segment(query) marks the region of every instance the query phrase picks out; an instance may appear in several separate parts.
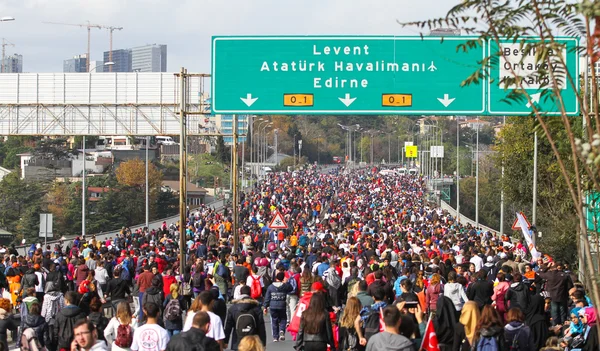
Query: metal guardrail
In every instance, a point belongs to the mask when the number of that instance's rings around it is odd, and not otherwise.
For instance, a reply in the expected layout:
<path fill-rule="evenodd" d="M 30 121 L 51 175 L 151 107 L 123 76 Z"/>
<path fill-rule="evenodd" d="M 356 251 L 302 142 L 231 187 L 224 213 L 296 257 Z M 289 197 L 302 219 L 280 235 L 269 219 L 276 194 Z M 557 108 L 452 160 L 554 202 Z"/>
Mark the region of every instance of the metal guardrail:
<path fill-rule="evenodd" d="M 163 222 L 166 221 L 168 225 L 175 222 L 179 221 L 179 213 L 177 215 L 149 222 L 149 230 L 161 228 Z M 104 233 L 96 234 L 96 240 L 105 240 L 111 237 L 115 237 L 119 234 L 120 230 L 115 230 Z M 217 200 L 205 205 L 213 207 L 217 210 L 221 210 L 224 206 L 224 200 Z M 27 251 L 31 244 L 27 245 L 17 246 L 16 248 L 20 255 L 26 255 Z M 134 230 L 145 228 L 145 223 L 129 227 L 133 232 Z M 49 241 L 46 243 L 52 246 L 53 245 L 60 242 L 60 238 L 56 240 Z M 76 236 L 72 236 L 65 238 L 65 242 L 66 241 L 74 240 Z"/>
<path fill-rule="evenodd" d="M 456 217 L 456 210 L 449 204 L 442 200 L 441 201 L 441 205 L 440 205 L 442 209 L 448 211 L 455 219 Z M 460 216 L 460 222 L 464 224 L 469 223 L 467 224 L 471 224 L 474 228 L 476 226 L 476 222 L 469 218 L 468 218 L 462 214 Z M 496 230 L 492 228 L 479 224 L 479 228 L 480 228 L 485 231 L 495 232 L 499 232 L 499 230 Z"/>

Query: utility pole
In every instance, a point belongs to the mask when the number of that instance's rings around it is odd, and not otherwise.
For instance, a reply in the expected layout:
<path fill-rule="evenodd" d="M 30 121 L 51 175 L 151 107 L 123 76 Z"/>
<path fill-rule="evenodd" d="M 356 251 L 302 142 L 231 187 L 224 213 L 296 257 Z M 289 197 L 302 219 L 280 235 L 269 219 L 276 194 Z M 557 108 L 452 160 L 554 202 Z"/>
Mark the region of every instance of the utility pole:
<path fill-rule="evenodd" d="M 186 237 L 185 239 L 187 220 L 187 164 L 187 153 L 186 149 L 187 143 L 186 116 L 187 104 L 187 70 L 182 67 L 179 75 L 180 83 L 180 144 L 179 152 L 180 162 L 180 172 L 179 179 L 180 185 L 179 190 L 180 194 L 179 205 L 179 237 L 180 259 L 180 272 L 183 272 L 183 270 L 186 265 Z"/>
<path fill-rule="evenodd" d="M 456 200 L 456 217 L 457 223 L 460 223 L 460 166 L 459 168 L 460 160 L 460 151 L 459 147 L 460 143 L 460 126 L 458 116 L 456 118 L 457 133 L 456 131 Z"/>
<path fill-rule="evenodd" d="M 502 184 L 501 190 L 501 199 L 500 218 L 500 235 L 504 235 L 504 185 Z M 502 161 L 501 174 L 503 184 L 504 180 L 504 161 Z M 503 116 L 503 127 L 505 126 L 506 120 L 506 116 Z M 504 155 L 502 155 L 503 157 L 504 159 Z"/>
<path fill-rule="evenodd" d="M 476 151 L 477 149 L 476 158 L 476 214 L 475 212 L 476 231 L 479 226 L 479 130 L 480 128 L 479 117 L 477 117 L 477 124 L 476 139 L 477 137 L 476 146 Z"/>
<path fill-rule="evenodd" d="M 238 154 L 237 150 L 238 146 L 238 115 L 234 113 L 233 118 L 233 125 L 232 166 L 232 193 L 233 199 L 232 203 L 233 211 L 233 224 L 232 226 L 234 242 L 234 251 L 237 255 L 239 247 L 239 237 L 238 222 L 239 214 L 238 216 L 239 206 L 238 183 L 239 176 L 238 167 Z"/>
<path fill-rule="evenodd" d="M 537 197 L 537 190 L 538 156 L 538 143 L 537 130 L 534 134 L 534 161 L 533 168 L 534 166 L 533 173 L 533 188 L 532 219 L 532 225 L 535 226 L 537 225 L 536 219 Z M 532 242 L 535 247 L 536 244 L 536 239 L 537 233 L 532 233 Z"/>
<path fill-rule="evenodd" d="M 146 160 L 145 165 L 145 225 L 148 231 L 149 229 L 149 147 L 150 137 L 146 135 L 146 141 L 145 156 Z"/>
<path fill-rule="evenodd" d="M 85 134 L 82 138 L 83 169 L 82 172 L 82 234 L 82 239 L 85 235 L 86 231 L 86 194 L 87 192 L 85 179 L 86 181 L 86 137 Z"/>

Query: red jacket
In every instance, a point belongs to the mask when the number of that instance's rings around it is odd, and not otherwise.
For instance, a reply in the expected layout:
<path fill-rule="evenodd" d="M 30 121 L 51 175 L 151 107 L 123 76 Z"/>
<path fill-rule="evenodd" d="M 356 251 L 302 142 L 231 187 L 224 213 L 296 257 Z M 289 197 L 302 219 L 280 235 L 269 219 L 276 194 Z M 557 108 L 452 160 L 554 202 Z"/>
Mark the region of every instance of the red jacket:
<path fill-rule="evenodd" d="M 164 296 L 166 296 L 170 294 L 170 288 L 171 284 L 178 282 L 174 276 L 163 276 L 163 288 Z"/>

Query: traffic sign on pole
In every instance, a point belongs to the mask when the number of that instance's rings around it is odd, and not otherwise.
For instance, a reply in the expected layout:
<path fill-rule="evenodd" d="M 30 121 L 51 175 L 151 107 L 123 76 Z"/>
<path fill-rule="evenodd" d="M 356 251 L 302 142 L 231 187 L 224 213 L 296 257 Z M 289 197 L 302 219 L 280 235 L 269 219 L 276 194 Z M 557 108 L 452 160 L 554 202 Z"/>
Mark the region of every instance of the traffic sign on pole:
<path fill-rule="evenodd" d="M 488 105 L 487 110 L 489 115 L 529 115 L 533 110 L 533 103 L 543 115 L 562 115 L 559 101 L 548 94 L 543 94 L 543 90 L 549 90 L 558 85 L 560 89 L 560 94 L 566 115 L 574 116 L 579 114 L 577 95 L 579 88 L 579 56 L 577 49 L 579 43 L 577 38 L 557 38 L 556 42 L 564 45 L 564 49 L 559 53 L 548 52 L 548 61 L 536 62 L 538 54 L 535 48 L 529 48 L 511 40 L 500 40 L 500 49 L 503 55 L 499 57 L 499 64 L 491 69 L 490 76 L 488 80 Z M 519 87 L 509 86 L 507 90 L 502 80 L 508 77 L 514 77 L 515 74 L 523 78 L 523 88 L 530 94 L 531 101 L 526 100 L 524 95 L 521 101 L 506 99 L 512 90 Z M 499 51 L 498 45 L 490 39 L 487 46 L 489 55 Z M 574 85 L 566 78 L 564 70 L 565 65 Z M 528 42 L 534 43 L 541 39 L 532 37 Z M 539 70 L 548 72 L 544 75 L 538 75 Z M 556 84 L 549 80 L 556 79 Z M 564 63 L 558 58 L 563 57 Z"/>
<path fill-rule="evenodd" d="M 412 115 L 433 114 L 438 115 L 485 114 L 485 84 L 461 86 L 461 82 L 475 71 L 486 54 L 484 45 L 466 52 L 457 49 L 458 44 L 466 44 L 472 37 L 426 37 L 361 36 L 234 36 L 228 37 L 212 37 L 212 108 L 214 113 L 227 114 L 393 114 Z"/>
<path fill-rule="evenodd" d="M 287 229 L 288 227 L 286 222 L 284 218 L 281 214 L 280 212 L 276 211 L 274 216 L 269 225 L 269 228 L 274 229 Z"/>
<path fill-rule="evenodd" d="M 414 158 L 418 157 L 418 146 L 406 146 L 405 149 L 405 157 L 410 158 Z"/>

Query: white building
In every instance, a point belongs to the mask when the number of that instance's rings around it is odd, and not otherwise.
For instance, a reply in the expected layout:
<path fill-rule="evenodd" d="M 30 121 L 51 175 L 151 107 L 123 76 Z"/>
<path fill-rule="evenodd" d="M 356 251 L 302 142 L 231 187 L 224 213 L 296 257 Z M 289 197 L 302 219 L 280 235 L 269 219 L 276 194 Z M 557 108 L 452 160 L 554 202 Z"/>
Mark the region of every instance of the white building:
<path fill-rule="evenodd" d="M 11 170 L 1 167 L 0 168 L 0 181 L 7 175 L 12 172 Z"/>

